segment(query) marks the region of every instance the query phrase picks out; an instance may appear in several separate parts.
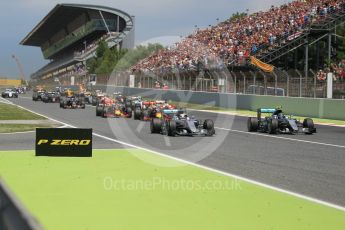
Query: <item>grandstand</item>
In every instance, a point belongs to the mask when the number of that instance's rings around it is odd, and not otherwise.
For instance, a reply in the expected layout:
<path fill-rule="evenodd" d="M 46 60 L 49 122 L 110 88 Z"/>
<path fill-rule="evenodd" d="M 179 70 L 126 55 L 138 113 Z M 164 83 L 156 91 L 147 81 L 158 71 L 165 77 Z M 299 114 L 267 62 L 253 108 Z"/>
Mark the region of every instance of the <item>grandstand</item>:
<path fill-rule="evenodd" d="M 51 61 L 47 65 L 31 75 L 32 80 L 40 80 L 55 79 L 61 82 L 70 82 L 72 78 L 86 74 L 87 70 L 85 66 L 86 61 L 94 56 L 99 42 L 102 39 L 107 42 L 109 47 L 124 48 L 129 49 L 134 47 L 134 38 L 135 34 L 134 17 L 120 10 L 103 6 L 76 4 L 59 4 L 52 9 L 44 19 L 21 41 L 21 45 L 40 47 L 42 51 L 44 58 Z"/>
<path fill-rule="evenodd" d="M 345 28 L 345 0 L 296 0 L 279 6 L 272 6 L 269 10 L 257 12 L 250 14 L 240 14 L 216 25 L 203 29 L 199 29 L 194 33 L 186 37 L 174 46 L 160 51 L 134 65 L 131 70 L 141 82 L 137 84 L 143 87 L 154 87 L 152 83 L 156 81 L 168 85 L 170 89 L 177 89 L 233 93 L 273 95 L 279 95 L 278 89 L 284 89 L 284 95 L 300 97 L 326 97 L 327 83 L 324 76 L 331 71 L 327 69 L 318 76 L 317 72 L 334 61 L 337 51 L 337 38 L 345 36 L 337 34 L 337 28 Z M 345 98 L 345 90 L 343 60 L 332 66 L 335 76 L 333 88 L 341 92 L 337 98 Z M 153 82 L 150 76 L 155 76 Z"/>
<path fill-rule="evenodd" d="M 272 6 L 268 11 L 254 13 L 250 15 L 242 15 L 242 17 L 227 20 L 209 28 L 200 30 L 186 38 L 172 49 L 162 50 L 158 53 L 144 60 L 132 68 L 136 71 L 146 71 L 160 72 L 173 69 L 186 70 L 191 70 L 196 69 L 201 66 L 208 68 L 218 68 L 224 65 L 233 66 L 246 65 L 250 56 L 256 56 L 267 63 L 271 63 L 302 46 L 306 46 L 306 48 L 329 35 L 327 39 L 331 40 L 336 27 L 344 22 L 345 18 L 345 0 L 296 0 L 284 5 L 276 7 Z"/>

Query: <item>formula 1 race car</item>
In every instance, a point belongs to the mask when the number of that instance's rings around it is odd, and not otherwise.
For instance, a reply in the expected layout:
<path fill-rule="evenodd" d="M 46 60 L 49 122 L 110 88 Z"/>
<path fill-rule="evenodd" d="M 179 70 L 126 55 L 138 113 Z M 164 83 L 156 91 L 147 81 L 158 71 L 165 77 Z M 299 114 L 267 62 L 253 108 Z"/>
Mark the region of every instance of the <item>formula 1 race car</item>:
<path fill-rule="evenodd" d="M 287 134 L 299 134 L 297 133 L 311 134 L 316 133 L 316 128 L 314 127 L 314 123 L 312 119 L 308 118 L 304 119 L 303 123 L 296 119 L 291 116 L 285 116 L 281 108 L 275 109 L 258 109 L 257 113 L 257 117 L 252 117 L 248 118 L 248 122 L 247 124 L 249 132 L 260 132 L 272 134 L 280 134 L 278 133 Z M 263 118 L 261 114 L 269 114 L 269 116 Z"/>
<path fill-rule="evenodd" d="M 13 89 L 7 89 L 3 92 L 2 93 L 2 98 L 18 98 L 18 93 Z"/>
<path fill-rule="evenodd" d="M 158 110 L 156 104 L 156 102 L 152 101 L 144 101 L 146 102 L 142 102 L 141 107 L 137 106 L 134 111 L 134 118 L 135 120 L 150 121 L 154 118 L 161 118 L 161 114 Z"/>
<path fill-rule="evenodd" d="M 82 98 L 75 96 L 69 96 L 71 97 L 67 97 L 61 98 L 60 103 L 60 108 L 67 109 L 85 109 L 85 107 L 84 98 Z"/>
<path fill-rule="evenodd" d="M 164 135 L 172 136 L 172 137 L 177 135 L 180 136 L 213 136 L 215 133 L 214 122 L 208 119 L 204 121 L 197 120 L 193 117 L 189 117 L 184 110 L 163 110 L 161 115 L 163 115 L 161 119 L 156 118 L 152 120 L 150 125 L 151 133 L 160 133 Z"/>
<path fill-rule="evenodd" d="M 110 106 L 105 106 L 103 107 L 103 111 L 100 111 L 100 116 L 104 117 L 105 118 L 132 118 L 132 111 L 131 107 L 128 107 L 124 104 L 120 103 L 116 103 Z"/>
<path fill-rule="evenodd" d="M 100 91 L 96 91 L 93 95 L 92 93 L 91 100 L 91 102 L 92 106 L 96 106 L 100 104 L 101 100 L 105 97 L 106 97 L 106 95 Z"/>
<path fill-rule="evenodd" d="M 136 107 L 134 111 L 134 120 L 150 121 L 155 118 L 159 118 L 158 119 L 162 118 L 163 114 L 162 113 L 163 110 L 169 110 L 176 109 L 176 106 L 170 105 L 164 101 L 153 101 L 149 102 L 143 102 L 141 108 L 140 107 Z"/>
<path fill-rule="evenodd" d="M 42 100 L 42 102 L 47 103 L 59 103 L 60 101 L 60 94 L 57 92 L 48 92 L 44 94 L 43 94 L 41 98 Z"/>
<path fill-rule="evenodd" d="M 138 96 L 139 97 L 135 97 L 131 96 L 133 97 L 126 97 L 126 101 L 129 106 L 129 103 L 133 111 L 137 108 L 140 108 L 141 110 L 143 102 L 142 97 Z"/>
<path fill-rule="evenodd" d="M 16 89 L 15 87 L 15 91 L 19 94 L 25 94 L 26 92 L 26 87 L 17 87 Z"/>
<path fill-rule="evenodd" d="M 85 103 L 88 104 L 92 104 L 92 93 L 90 92 L 85 92 L 84 91 L 83 96 L 85 100 Z"/>
<path fill-rule="evenodd" d="M 104 96 L 103 98 L 100 98 L 96 106 L 96 116 L 103 116 L 104 111 L 106 107 L 110 107 L 114 105 L 115 103 L 116 102 L 112 99 L 108 97 Z"/>
<path fill-rule="evenodd" d="M 34 91 L 32 96 L 32 100 L 35 101 L 42 101 L 42 97 L 45 95 L 46 91 L 44 90 L 37 90 L 39 91 Z"/>

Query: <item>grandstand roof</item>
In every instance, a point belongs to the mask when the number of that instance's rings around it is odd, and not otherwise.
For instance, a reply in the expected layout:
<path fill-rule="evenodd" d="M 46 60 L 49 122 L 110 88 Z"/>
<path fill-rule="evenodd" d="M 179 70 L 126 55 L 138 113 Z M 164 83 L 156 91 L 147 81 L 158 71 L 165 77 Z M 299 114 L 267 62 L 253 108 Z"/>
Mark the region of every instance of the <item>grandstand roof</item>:
<path fill-rule="evenodd" d="M 21 41 L 20 45 L 36 46 L 40 46 L 46 41 L 47 35 L 52 35 L 60 29 L 62 29 L 70 22 L 87 11 L 88 10 L 92 10 L 106 12 L 117 15 L 121 17 L 128 23 L 133 23 L 131 16 L 124 12 L 120 10 L 108 7 L 95 5 L 75 4 L 59 4 L 54 8 L 53 8 L 31 32 Z"/>

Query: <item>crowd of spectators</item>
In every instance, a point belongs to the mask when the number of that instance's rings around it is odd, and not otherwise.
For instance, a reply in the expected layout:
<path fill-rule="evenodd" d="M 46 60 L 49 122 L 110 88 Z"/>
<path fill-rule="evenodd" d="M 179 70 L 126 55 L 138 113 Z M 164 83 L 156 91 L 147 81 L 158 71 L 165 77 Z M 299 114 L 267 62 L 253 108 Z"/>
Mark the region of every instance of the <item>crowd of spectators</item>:
<path fill-rule="evenodd" d="M 271 49 L 278 44 L 297 38 L 312 23 L 325 18 L 330 14 L 333 14 L 344 9 L 345 0 L 297 0 L 290 3 L 277 7 L 272 6 L 268 11 L 263 12 L 259 12 L 236 19 L 230 19 L 215 26 L 206 29 L 198 30 L 192 35 L 185 38 L 174 46 L 164 49 L 141 61 L 131 68 L 133 72 L 153 72 L 158 73 L 176 70 L 190 70 L 202 68 L 220 68 L 226 65 L 238 65 L 245 64 L 249 56 L 257 54 L 262 50 Z"/>
<path fill-rule="evenodd" d="M 330 68 L 326 68 L 322 70 L 319 70 L 317 74 L 317 79 L 320 81 L 326 81 L 327 79 L 327 75 L 328 73 L 332 73 L 333 75 L 333 80 L 336 81 L 345 81 L 345 60 L 343 60 L 341 61 L 336 63 L 332 63 Z"/>

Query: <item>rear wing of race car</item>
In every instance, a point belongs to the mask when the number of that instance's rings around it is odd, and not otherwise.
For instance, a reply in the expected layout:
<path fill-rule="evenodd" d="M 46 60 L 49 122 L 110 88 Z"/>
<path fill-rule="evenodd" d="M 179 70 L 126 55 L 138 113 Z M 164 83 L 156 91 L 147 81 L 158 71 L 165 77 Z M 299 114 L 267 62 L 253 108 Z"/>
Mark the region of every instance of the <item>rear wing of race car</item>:
<path fill-rule="evenodd" d="M 186 111 L 181 109 L 166 109 L 162 111 L 164 114 L 170 115 L 181 114 L 186 113 Z"/>
<path fill-rule="evenodd" d="M 274 114 L 276 111 L 276 109 L 264 108 L 259 108 L 257 111 L 257 116 L 258 120 L 261 120 L 261 116 L 263 113 L 270 114 Z"/>
<path fill-rule="evenodd" d="M 143 105 L 150 106 L 156 105 L 156 101 L 147 101 L 143 102 Z"/>

